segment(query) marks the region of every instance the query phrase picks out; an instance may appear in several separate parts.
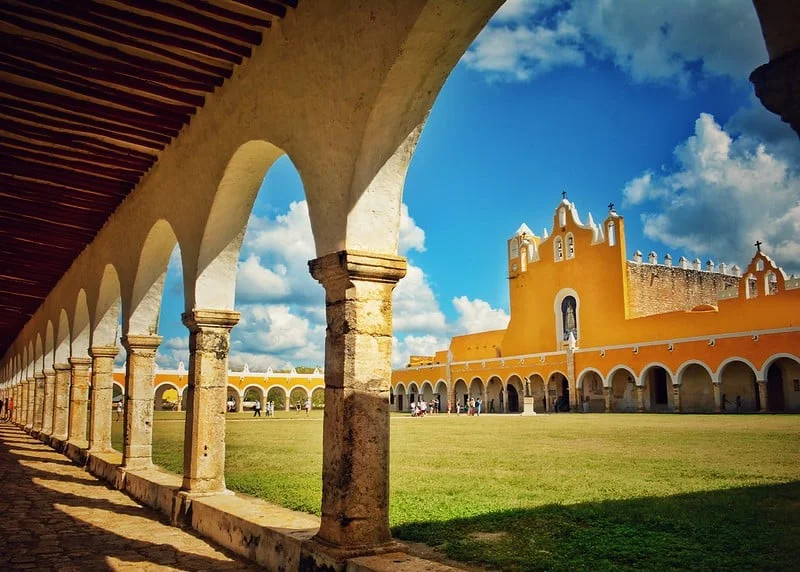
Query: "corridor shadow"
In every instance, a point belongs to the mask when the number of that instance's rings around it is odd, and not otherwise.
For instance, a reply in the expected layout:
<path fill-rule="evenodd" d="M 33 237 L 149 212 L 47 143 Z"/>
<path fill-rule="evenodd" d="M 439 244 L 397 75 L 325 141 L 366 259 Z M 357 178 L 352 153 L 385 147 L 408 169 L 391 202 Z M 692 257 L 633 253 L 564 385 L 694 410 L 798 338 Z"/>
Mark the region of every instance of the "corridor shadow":
<path fill-rule="evenodd" d="M 566 505 L 551 504 L 536 508 L 500 511 L 467 518 L 402 524 L 393 528 L 393 535 L 402 540 L 426 543 L 448 558 L 494 569 L 519 571 L 548 570 L 762 570 L 797 570 L 800 565 L 800 480 L 789 483 L 698 492 L 665 497 L 642 498 Z"/>

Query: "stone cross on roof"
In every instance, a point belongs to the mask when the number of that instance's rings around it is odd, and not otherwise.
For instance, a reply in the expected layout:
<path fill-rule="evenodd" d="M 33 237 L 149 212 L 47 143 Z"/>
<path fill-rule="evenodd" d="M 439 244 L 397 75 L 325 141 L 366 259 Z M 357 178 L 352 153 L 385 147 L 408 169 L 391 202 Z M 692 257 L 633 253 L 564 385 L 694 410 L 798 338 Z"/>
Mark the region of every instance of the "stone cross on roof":
<path fill-rule="evenodd" d="M 758 252 L 762 251 L 761 250 L 762 241 L 761 243 L 761 241 L 756 241 L 755 244 L 756 247 Z"/>
<path fill-rule="evenodd" d="M 567 195 L 567 193 L 564 189 L 561 194 L 562 194 L 562 199 L 566 199 Z"/>
<path fill-rule="evenodd" d="M 614 210 L 614 203 L 612 202 L 610 202 L 608 206 L 609 212 L 613 212 Z"/>

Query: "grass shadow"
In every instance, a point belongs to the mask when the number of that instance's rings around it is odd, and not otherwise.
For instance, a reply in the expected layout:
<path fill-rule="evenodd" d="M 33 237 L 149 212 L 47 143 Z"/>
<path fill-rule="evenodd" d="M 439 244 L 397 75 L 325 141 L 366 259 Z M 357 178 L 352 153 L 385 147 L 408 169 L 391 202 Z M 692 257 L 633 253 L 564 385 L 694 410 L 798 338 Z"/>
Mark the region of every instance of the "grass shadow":
<path fill-rule="evenodd" d="M 682 494 L 673 496 L 597 502 L 569 505 L 553 504 L 531 509 L 508 510 L 452 520 L 407 523 L 393 528 L 393 534 L 399 539 L 426 543 L 448 558 L 502 570 L 717 570 L 800 570 L 800 480 L 789 483 Z"/>

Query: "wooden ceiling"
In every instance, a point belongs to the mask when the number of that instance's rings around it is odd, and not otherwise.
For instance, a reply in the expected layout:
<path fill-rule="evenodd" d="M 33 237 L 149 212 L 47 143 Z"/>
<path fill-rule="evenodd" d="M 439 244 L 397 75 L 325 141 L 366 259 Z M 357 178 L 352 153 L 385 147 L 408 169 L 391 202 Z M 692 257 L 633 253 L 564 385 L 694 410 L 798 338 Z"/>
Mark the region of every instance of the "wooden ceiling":
<path fill-rule="evenodd" d="M 91 242 L 106 220 L 156 161 L 160 153 L 204 103 L 204 98 L 231 77 L 234 67 L 250 56 L 252 47 L 261 43 L 264 31 L 298 3 L 294 0 L 5 0 L 0 3 L 0 40 L 3 56 L 0 62 L 0 332 L 1 356 L 79 253 Z"/>

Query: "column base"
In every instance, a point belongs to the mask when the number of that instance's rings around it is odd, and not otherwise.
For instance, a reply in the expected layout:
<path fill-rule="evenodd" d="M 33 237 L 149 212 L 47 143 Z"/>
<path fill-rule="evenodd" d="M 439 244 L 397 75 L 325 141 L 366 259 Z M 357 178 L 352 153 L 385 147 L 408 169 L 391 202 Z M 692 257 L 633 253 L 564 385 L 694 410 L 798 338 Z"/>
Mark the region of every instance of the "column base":
<path fill-rule="evenodd" d="M 72 442 L 68 441 L 64 450 L 63 453 L 75 463 L 82 467 L 86 465 L 88 461 L 88 455 L 87 451 L 88 443 Z"/>
<path fill-rule="evenodd" d="M 56 436 L 51 436 L 49 441 L 49 445 L 59 453 L 65 453 L 67 445 L 67 441 L 65 438 Z"/>
<path fill-rule="evenodd" d="M 523 416 L 533 416 L 537 415 L 534 408 L 534 397 L 523 397 L 523 412 L 520 414 Z"/>
<path fill-rule="evenodd" d="M 176 491 L 170 517 L 170 522 L 173 526 L 186 527 L 191 527 L 192 515 L 192 500 L 200 498 L 222 495 L 231 496 L 236 494 L 232 491 L 226 489 L 221 491 L 205 492 L 193 492 L 182 490 Z"/>
<path fill-rule="evenodd" d="M 344 572 L 347 568 L 347 561 L 353 558 L 391 553 L 403 553 L 408 550 L 402 543 L 393 540 L 385 544 L 371 547 L 345 548 L 332 545 L 316 536 L 304 542 L 301 548 L 300 565 L 299 570 L 315 570 L 337 572 Z"/>

